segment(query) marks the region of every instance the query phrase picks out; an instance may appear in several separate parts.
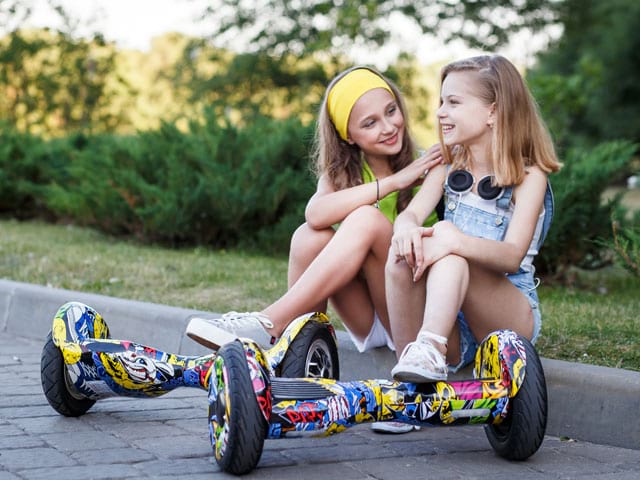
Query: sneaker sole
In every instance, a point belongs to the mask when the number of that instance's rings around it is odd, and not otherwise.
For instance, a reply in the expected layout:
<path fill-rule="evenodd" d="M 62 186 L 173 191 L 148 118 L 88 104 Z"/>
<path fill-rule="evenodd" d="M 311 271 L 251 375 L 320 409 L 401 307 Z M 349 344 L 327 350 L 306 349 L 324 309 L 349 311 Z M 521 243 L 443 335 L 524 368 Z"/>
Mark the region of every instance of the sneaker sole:
<path fill-rule="evenodd" d="M 396 422 L 374 422 L 371 426 L 372 430 L 377 433 L 392 434 L 402 434 L 411 432 L 415 430 L 419 430 L 419 427 L 408 424 L 404 424 Z"/>
<path fill-rule="evenodd" d="M 220 347 L 237 339 L 238 337 L 234 334 L 213 325 L 205 319 L 200 318 L 192 318 L 186 328 L 186 335 L 198 343 L 206 347 L 217 351 Z"/>
<path fill-rule="evenodd" d="M 423 370 L 418 368 L 414 369 L 404 367 L 401 369 L 394 368 L 391 372 L 393 379 L 397 381 L 415 383 L 430 383 L 438 381 L 444 381 L 448 378 L 446 374 L 440 374 Z"/>

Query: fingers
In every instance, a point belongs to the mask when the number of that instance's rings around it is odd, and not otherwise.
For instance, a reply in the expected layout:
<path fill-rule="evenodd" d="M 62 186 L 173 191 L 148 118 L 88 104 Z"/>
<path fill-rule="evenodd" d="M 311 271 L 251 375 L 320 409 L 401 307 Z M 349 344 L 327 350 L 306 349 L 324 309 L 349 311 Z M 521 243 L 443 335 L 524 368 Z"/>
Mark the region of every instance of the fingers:
<path fill-rule="evenodd" d="M 425 263 L 424 261 L 419 264 L 417 264 L 415 268 L 413 270 L 413 281 L 416 282 L 420 280 L 420 279 L 423 275 L 427 267 L 426 261 Z"/>
<path fill-rule="evenodd" d="M 428 149 L 425 153 L 419 160 L 421 159 L 420 168 L 424 168 L 423 175 L 427 175 L 427 174 L 430 169 L 443 162 L 444 160 L 441 149 L 439 144 L 436 144 Z"/>
<path fill-rule="evenodd" d="M 412 233 L 411 237 L 411 241 L 413 249 L 413 256 L 415 260 L 414 264 L 412 266 L 412 270 L 414 269 L 423 262 L 423 251 L 422 232 L 422 228 L 416 228 Z"/>

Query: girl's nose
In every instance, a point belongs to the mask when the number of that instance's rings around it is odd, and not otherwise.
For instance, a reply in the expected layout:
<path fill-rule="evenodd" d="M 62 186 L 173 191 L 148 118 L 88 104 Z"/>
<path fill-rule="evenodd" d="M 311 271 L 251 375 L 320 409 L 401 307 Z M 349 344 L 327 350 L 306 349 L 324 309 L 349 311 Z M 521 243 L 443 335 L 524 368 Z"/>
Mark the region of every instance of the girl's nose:
<path fill-rule="evenodd" d="M 396 128 L 393 122 L 389 119 L 386 118 L 383 120 L 382 127 L 383 132 L 390 132 L 394 130 Z"/>

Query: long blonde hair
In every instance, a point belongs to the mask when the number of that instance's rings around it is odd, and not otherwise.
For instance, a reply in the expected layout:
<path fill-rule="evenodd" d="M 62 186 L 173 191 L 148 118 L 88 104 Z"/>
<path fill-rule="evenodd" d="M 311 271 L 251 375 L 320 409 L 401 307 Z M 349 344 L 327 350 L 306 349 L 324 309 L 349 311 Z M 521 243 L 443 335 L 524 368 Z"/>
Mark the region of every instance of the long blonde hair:
<path fill-rule="evenodd" d="M 539 113 L 537 105 L 519 72 L 510 61 L 499 55 L 484 55 L 465 59 L 448 64 L 441 70 L 441 85 L 451 72 L 470 72 L 475 75 L 476 93 L 487 105 L 495 104 L 496 120 L 492 130 L 491 158 L 496 185 L 519 185 L 524 179 L 526 167 L 536 165 L 546 173 L 558 171 L 561 165 L 558 161 L 551 137 Z M 469 159 L 469 152 L 464 146 L 459 145 L 444 149 L 445 162 L 452 164 L 454 168 L 464 168 Z M 444 145 L 441 127 L 439 133 L 441 144 Z"/>
<path fill-rule="evenodd" d="M 315 174 L 319 177 L 325 174 L 335 189 L 340 190 L 362 184 L 363 180 L 362 174 L 364 158 L 360 148 L 341 139 L 329 116 L 327 105 L 328 94 L 334 84 L 351 71 L 360 68 L 366 68 L 382 78 L 390 87 L 398 104 L 400 110 L 404 117 L 404 127 L 403 144 L 399 153 L 389 158 L 391 170 L 397 172 L 412 162 L 415 156 L 415 150 L 414 143 L 409 133 L 407 111 L 401 93 L 395 84 L 372 68 L 355 66 L 342 72 L 332 80 L 326 90 L 320 109 L 317 122 L 312 152 Z M 399 191 L 397 208 L 399 212 L 403 210 L 409 202 L 412 196 L 411 188 Z"/>

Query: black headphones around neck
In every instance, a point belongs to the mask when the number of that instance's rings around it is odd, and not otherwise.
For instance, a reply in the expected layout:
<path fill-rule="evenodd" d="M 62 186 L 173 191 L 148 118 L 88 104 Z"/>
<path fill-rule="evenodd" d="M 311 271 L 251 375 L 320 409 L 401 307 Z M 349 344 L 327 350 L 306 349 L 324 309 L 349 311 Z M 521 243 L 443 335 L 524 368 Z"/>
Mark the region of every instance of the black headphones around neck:
<path fill-rule="evenodd" d="M 475 179 L 471 173 L 462 169 L 451 171 L 448 177 L 447 182 L 448 186 L 456 193 L 467 193 L 472 189 Z M 492 182 L 494 175 L 488 175 L 483 177 L 482 177 L 478 183 L 477 190 L 479 196 L 486 200 L 492 200 L 500 197 L 504 192 L 504 187 L 493 185 Z"/>

